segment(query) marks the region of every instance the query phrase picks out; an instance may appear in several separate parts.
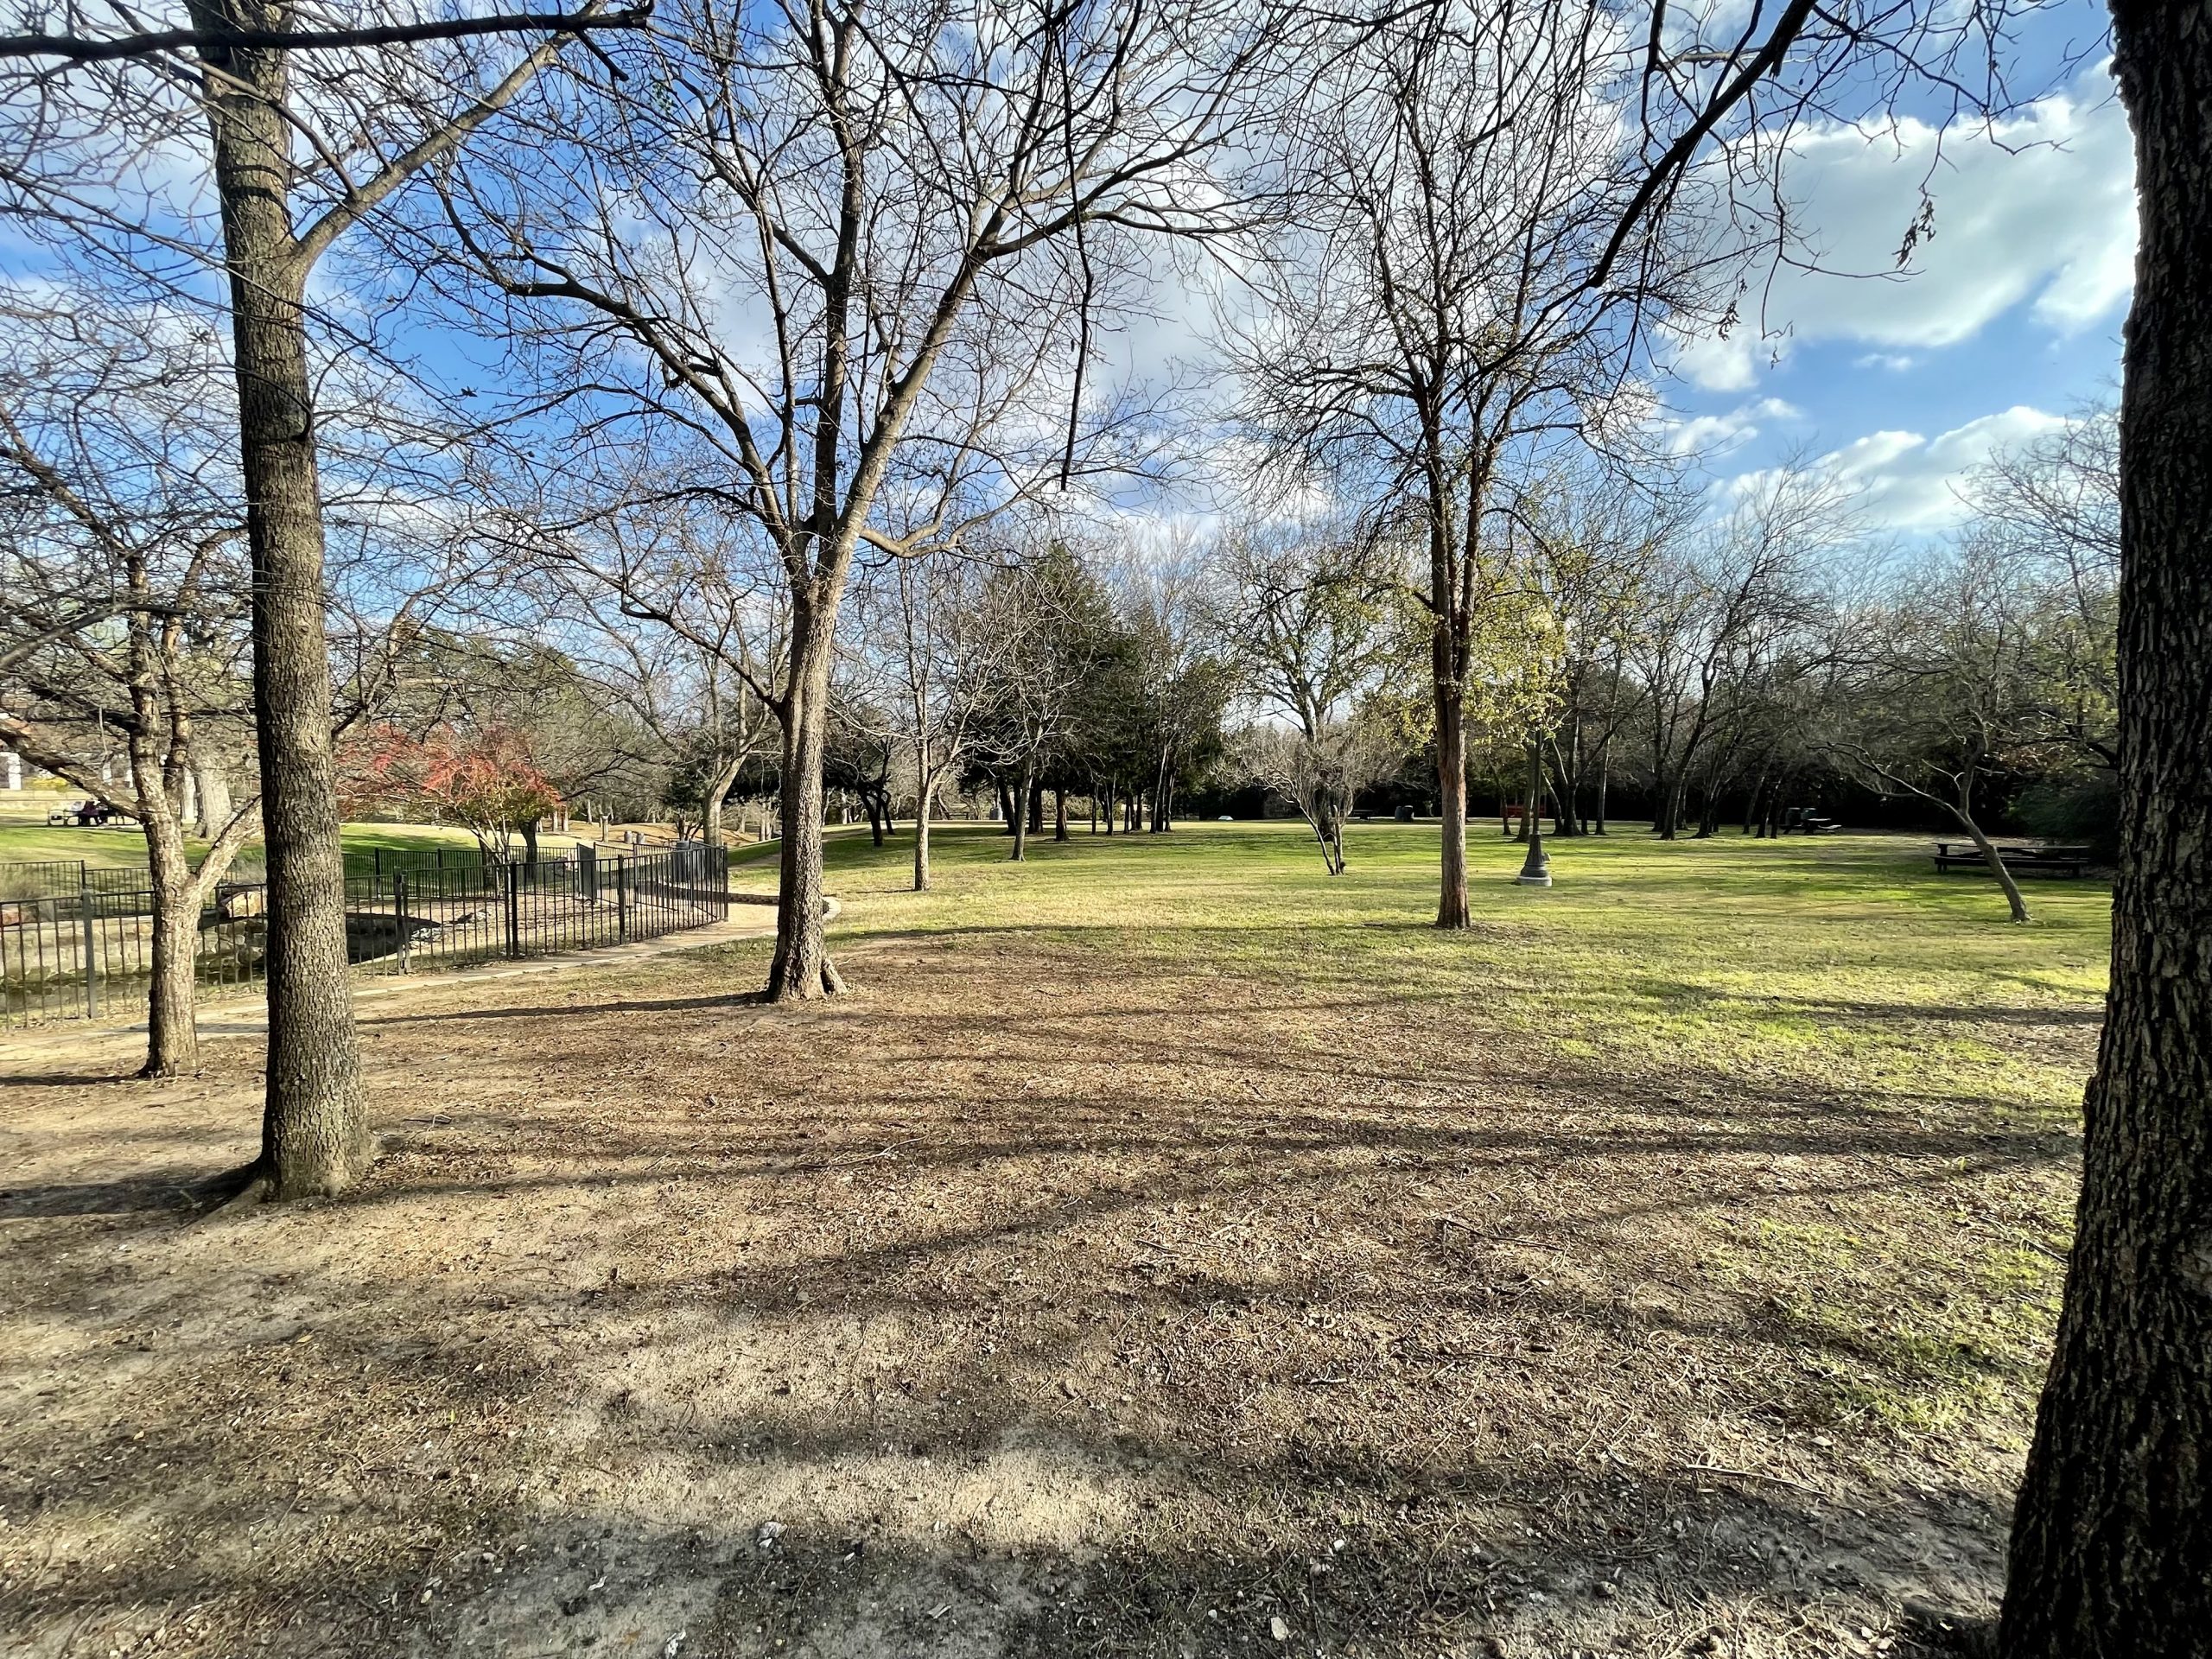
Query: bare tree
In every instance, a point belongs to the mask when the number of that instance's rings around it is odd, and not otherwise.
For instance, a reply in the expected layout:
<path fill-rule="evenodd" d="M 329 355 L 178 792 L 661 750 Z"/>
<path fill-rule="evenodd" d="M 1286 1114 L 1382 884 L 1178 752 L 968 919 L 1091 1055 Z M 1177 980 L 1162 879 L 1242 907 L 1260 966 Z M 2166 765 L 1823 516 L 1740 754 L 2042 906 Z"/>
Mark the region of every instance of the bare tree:
<path fill-rule="evenodd" d="M 540 356 L 571 351 L 596 409 L 682 425 L 713 448 L 724 473 L 713 486 L 755 525 L 776 557 L 790 655 L 771 701 L 784 727 L 780 905 L 770 997 L 812 997 L 836 988 L 822 929 L 822 757 L 836 618 L 859 548 L 911 556 L 956 540 L 974 513 L 1070 472 L 1090 419 L 1079 391 L 1090 307 L 1143 237 L 1204 237 L 1236 222 L 1205 167 L 1236 128 L 1236 92 L 1267 39 L 1243 8 L 1217 0 L 1163 14 L 1132 0 L 1075 9 L 1035 0 L 976 0 L 923 9 L 786 3 L 734 11 L 690 0 L 658 16 L 652 42 L 611 48 L 643 92 L 606 109 L 550 104 L 541 112 L 550 142 L 494 181 L 475 169 L 448 191 L 448 230 L 478 278 L 509 302 L 511 327 L 537 330 Z M 1055 442 L 1038 413 L 1054 398 L 1071 411 L 1067 442 Z"/>
<path fill-rule="evenodd" d="M 1847 668 L 1825 747 L 1878 791 L 1908 796 L 1942 807 L 1974 843 L 2003 891 L 2014 923 L 2031 920 L 2020 888 L 1978 817 L 1978 799 L 1993 771 L 2034 744 L 2037 721 L 2029 657 L 2031 631 L 2020 594 L 1999 563 L 1967 549 L 1955 552 L 1917 578 L 1901 599 L 1855 620 L 1856 639 L 1840 649 Z"/>
<path fill-rule="evenodd" d="M 1849 487 L 1821 467 L 1789 463 L 1764 476 L 1702 536 L 1675 547 L 1645 584 L 1629 651 L 1649 701 L 1656 833 L 1672 841 L 1681 833 L 1690 785 L 1701 769 L 1712 779 L 1711 750 L 1731 743 L 1767 671 L 1823 613 L 1813 572 L 1821 563 L 1841 558 L 1859 544 L 1864 534 Z"/>
<path fill-rule="evenodd" d="M 1215 631 L 1242 666 L 1246 690 L 1310 734 L 1318 734 L 1392 666 L 1397 646 L 1390 609 L 1401 584 L 1396 547 L 1348 517 L 1312 520 L 1289 519 L 1255 524 L 1224 535 L 1211 563 L 1207 617 Z"/>
<path fill-rule="evenodd" d="M 245 728 L 251 714 L 245 671 L 246 578 L 232 473 L 220 462 L 222 433 L 208 410 L 223 367 L 204 334 L 164 330 L 161 319 L 111 312 L 80 293 L 43 306 L 15 296 L 0 321 L 0 375 L 12 390 L 0 404 L 0 638 L 10 642 L 0 667 L 0 742 L 137 823 L 145 841 L 153 915 L 146 1076 L 169 1077 L 198 1068 L 195 977 L 201 912 L 257 821 L 253 795 L 187 808 L 214 769 L 200 761 L 207 735 Z M 195 870 L 188 859 L 188 829 L 197 815 L 210 842 Z"/>
<path fill-rule="evenodd" d="M 1332 714 L 1322 717 L 1312 730 L 1257 722 L 1236 734 L 1230 748 L 1238 772 L 1295 806 L 1315 836 L 1327 874 L 1340 876 L 1347 868 L 1342 831 L 1360 792 L 1393 772 L 1402 757 L 1393 735 L 1382 723 L 1370 719 Z"/>
<path fill-rule="evenodd" d="M 991 601 L 988 564 L 980 558 L 943 553 L 924 560 L 893 559 L 868 571 L 859 594 L 857 652 L 887 718 L 887 730 L 904 745 L 916 795 L 912 890 L 927 892 L 931 884 L 931 831 L 938 794 L 968 760 L 999 697 L 1010 658 L 1022 649 L 1035 613 Z"/>
<path fill-rule="evenodd" d="M 681 482 L 688 454 L 626 447 L 609 450 L 607 472 L 531 479 L 527 468 L 506 468 L 485 480 L 486 490 L 504 504 L 486 515 L 481 535 L 500 550 L 491 606 L 505 605 L 518 582 L 534 624 L 556 627 L 607 690 L 660 744 L 663 758 L 702 767 L 699 792 L 702 833 L 719 846 L 728 804 L 741 774 L 778 748 L 773 706 L 790 663 L 787 619 L 775 603 L 773 562 L 750 524 L 713 496 Z"/>
<path fill-rule="evenodd" d="M 1399 590 L 1397 548 L 1350 518 L 1261 524 L 1229 534 L 1213 556 L 1208 611 L 1212 626 L 1238 668 L 1243 695 L 1290 726 L 1256 722 L 1237 735 L 1231 753 L 1243 773 L 1295 804 L 1314 832 L 1330 874 L 1344 873 L 1343 826 L 1360 791 L 1390 774 L 1399 760 L 1397 743 L 1375 721 L 1354 718 L 1355 709 L 1402 662 L 1402 633 L 1392 612 Z"/>
<path fill-rule="evenodd" d="M 1662 216 L 1632 213 L 1643 168 L 1611 96 L 1618 70 L 1611 29 L 1574 5 L 1465 13 L 1441 4 L 1402 9 L 1355 34 L 1302 108 L 1296 176 L 1306 206 L 1265 276 L 1267 308 L 1240 347 L 1259 425 L 1306 463 L 1321 463 L 1422 542 L 1425 569 L 1418 591 L 1431 616 L 1431 675 L 1441 826 L 1440 928 L 1466 926 L 1466 704 L 1480 612 L 1505 588 L 1500 499 L 1513 471 L 1554 433 L 1597 438 L 1623 426 L 1624 378 L 1656 321 L 1694 311 L 1708 301 L 1703 255 Z M 1621 271 L 1601 284 L 1592 273 L 1610 257 Z"/>
<path fill-rule="evenodd" d="M 2037 677 L 2042 686 L 2043 716 L 2054 737 L 2071 746 L 2094 766 L 2110 769 L 2119 766 L 2118 601 L 2121 571 L 2120 430 L 2114 409 L 2088 408 L 2057 429 L 1995 457 L 1971 480 L 1966 494 L 1975 512 L 1964 532 L 1986 557 L 2000 562 L 2031 594 L 2036 613 Z"/>
<path fill-rule="evenodd" d="M 279 1198 L 339 1191 L 359 1179 L 372 1154 L 352 1014 L 323 582 L 325 556 L 308 296 L 308 279 L 337 240 L 377 212 L 426 167 L 444 162 L 577 36 L 569 24 L 518 57 L 497 45 L 518 23 L 486 32 L 458 23 L 360 44 L 359 32 L 301 29 L 296 0 L 190 0 L 188 31 L 142 31 L 107 50 L 54 50 L 49 37 L 16 47 L 0 141 L 6 207 L 35 230 L 130 276 L 189 298 L 207 262 L 226 274 L 251 581 L 255 707 L 269 880 L 269 1054 L 262 1153 L 248 1176 L 248 1190 Z M 181 149 L 202 133 L 220 228 L 209 238 L 191 201 L 132 201 L 122 188 L 147 155 Z M 64 74 L 39 60 L 57 55 L 75 70 Z M 423 35 L 443 46 L 391 49 Z"/>

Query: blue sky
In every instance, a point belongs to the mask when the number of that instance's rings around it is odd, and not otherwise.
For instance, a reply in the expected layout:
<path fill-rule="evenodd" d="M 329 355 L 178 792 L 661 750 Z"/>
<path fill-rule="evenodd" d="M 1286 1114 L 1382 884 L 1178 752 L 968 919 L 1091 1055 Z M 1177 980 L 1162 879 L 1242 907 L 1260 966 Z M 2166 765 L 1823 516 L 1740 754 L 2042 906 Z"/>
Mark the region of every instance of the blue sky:
<path fill-rule="evenodd" d="M 1801 227 L 1836 275 L 1781 271 L 1768 291 L 1764 325 L 1686 346 L 1665 394 L 1684 418 L 1675 441 L 1697 453 L 1722 486 L 1793 453 L 1823 458 L 1861 483 L 1876 518 L 1909 534 L 1936 533 L 1959 516 L 1956 486 L 1993 448 L 2030 437 L 2114 386 L 2134 244 L 2132 146 L 2100 48 L 2101 14 L 2084 5 L 2063 5 L 2031 20 L 2027 46 L 2047 60 L 2070 51 L 2080 61 L 2002 121 L 1993 139 L 1960 122 L 1945 134 L 1914 120 L 1878 132 L 1815 128 L 1794 146 L 1789 174 Z M 1894 273 L 1895 251 L 1916 210 L 1923 177 L 1935 203 L 1935 230 L 1904 273 Z"/>
<path fill-rule="evenodd" d="M 1857 481 L 1875 518 L 1909 535 L 1936 535 L 1960 516 L 1957 486 L 1997 447 L 2034 437 L 2115 382 L 2134 239 L 2131 145 L 2104 62 L 2104 13 L 2092 0 L 2051 0 L 2022 16 L 2015 87 L 2027 95 L 1990 137 L 1964 121 L 1941 133 L 1920 113 L 1877 128 L 1809 127 L 1796 138 L 1786 176 L 1799 226 L 1824 265 L 1847 275 L 1781 270 L 1730 340 L 1686 341 L 1661 391 L 1670 407 L 1672 441 L 1698 460 L 1722 492 L 1789 454 L 1821 458 Z M 1205 296 L 1194 289 L 1160 318 L 1127 317 L 1108 333 L 1109 369 L 1205 357 Z M 399 328 L 427 372 L 451 385 L 499 384 L 497 347 L 446 334 L 428 317 Z M 1934 200 L 1934 232 L 1900 274 L 1894 251 L 1919 209 L 1923 180 Z M 43 255 L 0 240 L 0 270 L 37 271 Z M 319 290 L 340 299 L 355 273 L 342 256 L 321 273 Z M 196 181 L 197 159 L 187 157 L 180 176 Z"/>

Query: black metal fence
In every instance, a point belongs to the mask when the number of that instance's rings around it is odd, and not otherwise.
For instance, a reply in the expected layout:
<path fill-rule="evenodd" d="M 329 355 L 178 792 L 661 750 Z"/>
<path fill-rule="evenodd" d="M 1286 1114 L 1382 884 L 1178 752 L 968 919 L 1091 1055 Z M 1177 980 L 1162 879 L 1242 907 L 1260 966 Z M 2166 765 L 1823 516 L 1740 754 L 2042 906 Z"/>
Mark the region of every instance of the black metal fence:
<path fill-rule="evenodd" d="M 130 896 L 143 893 L 148 887 L 148 873 L 143 866 L 118 868 L 92 865 L 81 860 L 0 862 L 0 902 L 34 898 L 76 898 L 88 892 L 103 895 Z"/>
<path fill-rule="evenodd" d="M 534 862 L 403 861 L 345 876 L 349 958 L 365 972 L 397 973 L 591 949 L 656 938 L 723 919 L 728 912 L 728 855 L 721 849 L 683 843 L 659 853 L 607 857 L 584 845 L 568 856 Z M 74 891 L 40 892 L 28 880 L 18 896 L 0 898 L 0 1025 L 126 1014 L 145 1004 L 152 963 L 153 902 L 143 870 L 87 872 Z M 257 879 L 219 882 L 201 911 L 196 935 L 195 977 L 204 993 L 249 987 L 262 981 L 266 955 L 266 887 Z M 135 880 L 128 889 L 96 879 L 118 875 Z"/>

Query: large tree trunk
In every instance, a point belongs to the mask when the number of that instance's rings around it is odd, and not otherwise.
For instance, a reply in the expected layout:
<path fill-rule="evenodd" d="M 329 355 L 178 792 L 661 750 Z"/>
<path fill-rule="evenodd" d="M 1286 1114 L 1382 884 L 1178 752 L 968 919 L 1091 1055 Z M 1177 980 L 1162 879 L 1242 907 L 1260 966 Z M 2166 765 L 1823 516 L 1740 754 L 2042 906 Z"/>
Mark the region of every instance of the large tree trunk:
<path fill-rule="evenodd" d="M 231 819 L 233 809 L 228 772 L 222 762 L 194 755 L 192 764 L 196 798 L 196 828 L 201 838 L 211 838 Z"/>
<path fill-rule="evenodd" d="M 1054 788 L 1054 841 L 1065 842 L 1070 839 L 1066 798 L 1065 786 L 1056 785 Z"/>
<path fill-rule="evenodd" d="M 366 1170 L 372 1153 L 353 1017 L 322 584 L 323 544 L 302 300 L 306 273 L 289 224 L 289 131 L 279 113 L 287 79 L 282 51 L 217 51 L 209 55 L 221 70 L 208 105 L 230 285 L 252 587 L 251 629 L 268 891 L 266 1098 L 257 1175 L 277 1198 L 340 1191 Z M 289 6 L 232 10 L 201 2 L 193 10 L 201 23 L 288 27 Z"/>
<path fill-rule="evenodd" d="M 1445 930 L 1464 929 L 1470 925 L 1466 850 L 1466 773 L 1462 694 L 1456 682 L 1448 683 L 1440 675 L 1436 694 L 1440 855 L 1440 901 L 1435 926 Z"/>
<path fill-rule="evenodd" d="M 1607 810 L 1610 774 L 1610 759 L 1611 740 L 1610 735 L 1600 747 L 1592 832 L 1596 836 L 1605 836 L 1608 833 Z"/>
<path fill-rule="evenodd" d="M 931 881 L 930 853 L 930 836 L 931 822 L 933 785 L 926 783 L 918 793 L 914 842 L 912 891 L 928 892 Z"/>
<path fill-rule="evenodd" d="M 1032 769 L 1030 763 L 1025 761 L 1021 772 L 1015 798 L 1020 806 L 1014 817 L 1014 838 L 1008 861 L 1021 861 L 1025 860 L 1027 838 L 1030 830 L 1028 806 L 1031 798 Z"/>
<path fill-rule="evenodd" d="M 148 1052 L 141 1075 L 150 1077 L 176 1077 L 197 1071 L 200 1061 L 196 1025 L 196 957 L 200 906 L 200 888 L 189 870 L 179 826 L 173 822 L 158 825 L 150 820 L 144 823 L 153 907 L 153 933 L 149 991 Z"/>
<path fill-rule="evenodd" d="M 931 746 L 925 738 L 915 742 L 917 788 L 912 886 L 913 892 L 926 892 L 930 887 L 930 836 L 936 781 Z"/>
<path fill-rule="evenodd" d="M 1561 747 L 1555 733 L 1548 740 L 1554 779 L 1552 790 L 1554 835 L 1561 838 L 1579 838 L 1582 832 L 1580 808 L 1581 759 L 1580 750 L 1580 735 L 1579 730 L 1573 734 L 1572 760 L 1567 748 Z"/>
<path fill-rule="evenodd" d="M 2135 132 L 2141 233 L 2125 353 L 2120 450 L 2122 567 L 2119 636 L 2121 816 L 2110 989 L 2097 1071 L 2086 1102 L 2083 1184 L 2056 1346 L 2016 1510 L 1999 1643 L 2006 1659 L 2127 1655 L 2133 1659 L 2202 1659 L 2212 1627 L 2212 563 L 2203 543 L 2212 508 L 2212 34 L 2202 7 L 2125 0 L 2114 5 L 2117 79 Z"/>
<path fill-rule="evenodd" d="M 783 721 L 778 932 L 766 995 L 773 1002 L 810 1000 L 844 989 L 827 954 L 824 931 L 823 835 L 824 791 L 823 762 L 828 719 L 833 618 L 810 599 L 801 598 L 794 605 L 791 668 Z"/>
<path fill-rule="evenodd" d="M 724 844 L 723 818 L 729 791 L 734 788 L 742 766 L 743 757 L 739 755 L 721 769 L 709 784 L 702 803 L 702 825 L 703 840 L 708 846 L 719 848 Z"/>

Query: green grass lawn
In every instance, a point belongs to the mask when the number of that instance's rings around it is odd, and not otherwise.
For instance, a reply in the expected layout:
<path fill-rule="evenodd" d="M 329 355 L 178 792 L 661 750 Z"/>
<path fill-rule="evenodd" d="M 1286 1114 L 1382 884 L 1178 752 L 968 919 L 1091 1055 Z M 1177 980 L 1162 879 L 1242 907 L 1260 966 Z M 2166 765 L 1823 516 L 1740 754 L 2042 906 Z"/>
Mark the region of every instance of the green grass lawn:
<path fill-rule="evenodd" d="M 910 840 L 830 832 L 831 947 L 853 995 L 789 1007 L 759 1003 L 771 944 L 756 937 L 546 973 L 430 981 L 362 1010 L 363 1058 L 386 1154 L 354 1193 L 229 1225 L 164 1210 L 182 1174 L 250 1156 L 264 1090 L 257 1042 L 219 1038 L 189 1084 L 79 1082 L 118 1058 L 26 1053 L 6 1082 L 19 1160 L 0 1276 L 18 1295 L 0 1382 L 54 1407 L 0 1422 L 0 1499 L 23 1571 L 0 1610 L 53 1649 L 130 1650 L 153 1598 L 204 1611 L 206 1649 L 251 1652 L 262 1632 L 324 1630 L 348 1651 L 447 1651 L 471 1630 L 494 1651 L 634 1635 L 704 1655 L 1330 1656 L 1813 1659 L 1886 1653 L 1908 1597 L 1982 1611 L 2002 1583 L 2006 1522 L 2049 1355 L 2078 1177 L 2078 1103 L 2101 1018 L 2109 898 L 2094 882 L 2038 884 L 2023 929 L 1986 877 L 1935 875 L 1921 836 L 1554 842 L 1552 890 L 1515 887 L 1520 849 L 1475 837 L 1471 929 L 1435 931 L 1435 826 L 1356 825 L 1337 880 L 1297 824 L 1194 823 L 1170 835 L 1039 840 L 1019 867 L 993 825 L 941 829 L 932 893 L 909 891 Z M 303 1504 L 301 1469 L 344 1469 L 342 1501 Z M 262 1554 L 204 1548 L 211 1514 L 242 1536 L 264 1525 Z M 773 849 L 740 858 L 740 881 L 770 890 Z M 631 1585 L 679 1587 L 648 1619 Z"/>
<path fill-rule="evenodd" d="M 864 830 L 832 832 L 828 885 L 846 906 L 831 942 L 860 983 L 878 973 L 870 955 L 932 937 L 968 960 L 994 948 L 1071 951 L 1141 982 L 1197 972 L 1311 1007 L 1317 1033 L 1281 1033 L 1287 1059 L 1340 1065 L 1347 1019 L 1388 1051 L 1394 1021 L 1461 1035 L 1470 1055 L 1510 1051 L 1571 1092 L 1620 1090 L 1666 1111 L 1728 1122 L 1753 1102 L 1781 1121 L 1852 1125 L 1854 1136 L 1955 1139 L 1954 1172 L 1969 1187 L 1982 1160 L 2071 1141 L 2101 1013 L 2109 954 L 2110 890 L 2100 880 L 2044 881 L 2029 888 L 2032 925 L 2012 925 L 1995 884 L 1976 874 L 1936 875 L 1923 836 L 1890 836 L 1661 842 L 1642 831 L 1548 843 L 1554 887 L 1515 885 L 1525 849 L 1491 834 L 1470 838 L 1471 928 L 1454 935 L 1433 929 L 1438 856 L 1434 826 L 1357 825 L 1347 834 L 1348 874 L 1332 880 L 1302 825 L 1194 823 L 1167 835 L 1033 840 L 1028 861 L 1014 866 L 996 826 L 961 824 L 933 834 L 933 891 L 912 893 L 909 837 L 875 849 Z M 2055 1261 L 2068 1243 L 2068 1192 L 2060 1183 L 1953 1201 L 2005 1214 L 2001 1239 L 1951 1249 L 1874 1212 L 1705 1218 L 1704 1268 L 1815 1346 L 1853 1357 L 1820 1383 L 1815 1421 L 1879 1421 L 1927 1434 L 2024 1418 L 2056 1307 Z M 772 885 L 766 865 L 737 876 L 755 889 Z M 1934 1276 L 1900 1300 L 1897 1274 Z"/>
<path fill-rule="evenodd" d="M 1471 836 L 1471 930 L 1455 936 L 1435 931 L 1436 832 L 1433 825 L 1357 824 L 1347 832 L 1348 874 L 1330 880 L 1302 825 L 1196 823 L 1167 835 L 1032 840 L 1028 861 L 1014 866 L 995 825 L 941 826 L 933 832 L 934 890 L 910 892 L 911 837 L 874 849 L 864 830 L 831 833 L 828 883 L 848 904 L 842 937 L 1029 930 L 1071 944 L 1284 978 L 1321 994 L 1385 983 L 1407 1000 L 1465 1005 L 1480 1022 L 1580 1063 L 1677 1064 L 1780 1085 L 1866 1094 L 1875 1107 L 1906 1110 L 1924 1101 L 1985 1104 L 1993 1118 L 2068 1120 L 2078 1107 L 2082 1077 L 2073 1045 L 2045 1046 L 2035 1033 L 2099 1019 L 2109 955 L 2109 889 L 2096 880 L 2045 881 L 2029 887 L 2032 925 L 2012 925 L 1995 885 L 1977 874 L 1936 875 L 1923 837 L 1879 836 L 1660 842 L 1642 833 L 1548 842 L 1556 886 L 1537 890 L 1514 884 L 1524 849 L 1492 834 Z M 736 878 L 755 890 L 772 886 L 770 848 Z"/>
<path fill-rule="evenodd" d="M 0 815 L 0 864 L 23 861 L 81 861 L 96 868 L 143 868 L 146 862 L 143 839 L 136 825 L 126 823 L 89 828 L 46 826 L 42 821 L 45 812 L 78 799 L 24 791 L 24 804 L 9 802 Z M 439 825 L 354 822 L 343 827 L 344 846 L 348 857 L 367 857 L 376 850 L 423 852 L 443 849 L 473 853 L 476 844 L 466 830 Z M 548 858 L 567 853 L 574 843 L 570 836 L 548 836 L 541 838 L 541 854 Z M 196 861 L 206 843 L 194 840 L 188 844 Z M 250 861 L 257 856 L 257 843 L 250 843 L 244 857 Z"/>

